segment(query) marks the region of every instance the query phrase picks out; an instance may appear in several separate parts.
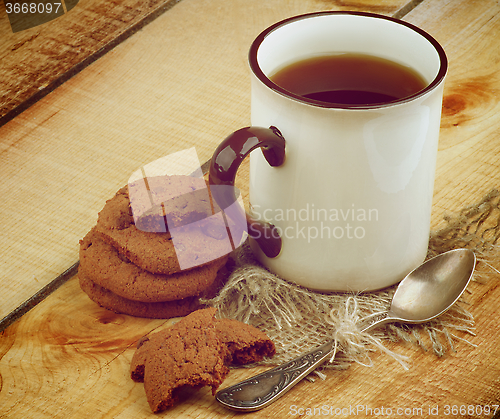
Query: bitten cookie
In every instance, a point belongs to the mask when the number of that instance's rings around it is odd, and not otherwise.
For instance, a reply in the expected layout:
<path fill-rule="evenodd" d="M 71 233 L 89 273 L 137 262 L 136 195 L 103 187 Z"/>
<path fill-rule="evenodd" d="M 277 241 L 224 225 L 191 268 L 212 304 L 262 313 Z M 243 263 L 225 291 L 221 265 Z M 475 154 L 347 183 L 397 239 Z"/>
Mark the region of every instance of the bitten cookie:
<path fill-rule="evenodd" d="M 181 265 L 178 261 L 182 258 L 183 270 L 209 263 L 215 259 L 214 255 L 222 255 L 230 253 L 232 249 L 226 228 L 223 222 L 221 213 L 208 217 L 203 217 L 191 227 L 187 225 L 181 225 L 173 239 L 171 232 L 157 233 L 139 230 L 135 224 L 130 204 L 128 187 L 124 187 L 118 191 L 112 199 L 108 200 L 99 215 L 95 231 L 100 234 L 102 239 L 117 249 L 119 253 L 123 255 L 133 263 L 150 272 L 169 275 L 181 271 Z M 189 211 L 183 210 L 182 215 L 188 218 L 192 216 L 198 219 L 200 215 L 206 215 L 203 211 L 197 212 L 193 208 Z M 176 214 L 172 208 L 172 219 L 180 220 L 180 214 Z M 190 203 L 186 208 L 196 207 L 196 203 Z M 197 201 L 197 194 L 193 194 L 192 200 Z M 206 210 L 206 202 L 200 205 Z M 181 206 L 181 200 L 174 202 Z M 178 176 L 174 178 L 184 178 Z"/>
<path fill-rule="evenodd" d="M 197 311 L 186 317 L 159 336 L 155 336 L 140 347 L 134 356 L 132 363 L 138 368 L 138 358 L 145 363 L 140 366 L 143 372 L 144 387 L 151 410 L 156 413 L 164 410 L 174 404 L 177 399 L 177 392 L 184 387 L 197 388 L 209 385 L 214 393 L 229 371 L 228 367 L 224 364 L 227 348 L 218 338 L 213 321 L 213 309 L 206 309 Z M 138 377 L 133 372 L 132 377 Z"/>
<path fill-rule="evenodd" d="M 226 363 L 236 365 L 244 365 L 259 362 L 265 357 L 272 357 L 275 353 L 275 346 L 265 333 L 254 327 L 233 319 L 215 319 L 215 325 L 218 336 L 228 349 L 228 353 Z"/>
<path fill-rule="evenodd" d="M 203 266 L 169 275 L 153 274 L 135 265 L 119 254 L 115 248 L 107 243 L 92 229 L 80 242 L 80 262 L 79 271 L 87 278 L 93 282 L 126 299 L 150 303 L 178 300 L 199 295 L 214 283 L 218 270 L 226 263 L 228 256 L 223 257 Z"/>
<path fill-rule="evenodd" d="M 256 362 L 266 356 L 273 356 L 275 352 L 274 344 L 266 335 L 251 326 L 232 320 L 214 320 L 216 308 L 207 308 L 192 313 L 170 328 L 154 334 L 141 340 L 133 357 L 130 370 L 132 379 L 137 382 L 143 382 L 149 404 L 153 412 L 157 413 L 175 404 L 179 390 L 187 387 L 197 389 L 204 386 L 211 386 L 213 395 L 229 371 L 226 365 L 230 362 L 243 363 Z"/>

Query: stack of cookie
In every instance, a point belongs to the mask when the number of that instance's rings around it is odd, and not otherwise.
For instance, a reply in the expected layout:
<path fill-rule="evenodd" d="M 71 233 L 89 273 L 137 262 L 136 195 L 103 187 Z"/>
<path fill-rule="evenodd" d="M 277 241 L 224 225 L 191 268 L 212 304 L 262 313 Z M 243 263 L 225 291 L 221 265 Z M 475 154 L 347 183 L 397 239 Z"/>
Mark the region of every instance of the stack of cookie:
<path fill-rule="evenodd" d="M 212 298 L 223 283 L 228 251 L 223 256 L 205 263 L 192 266 L 187 269 L 181 269 L 171 235 L 168 230 L 164 232 L 154 232 L 137 229 L 129 200 L 129 187 L 125 186 L 117 192 L 115 196 L 107 202 L 99 214 L 97 224 L 80 242 L 80 262 L 78 274 L 81 288 L 93 301 L 112 311 L 139 317 L 156 318 L 168 318 L 186 315 L 200 308 L 200 298 Z M 203 253 L 205 248 L 196 246 L 199 236 L 204 234 L 202 230 L 196 229 L 187 237 L 183 246 L 193 245 L 196 250 L 195 255 Z M 194 209 L 184 213 L 188 217 L 197 211 L 213 213 L 213 208 Z M 184 176 L 182 182 L 192 182 L 194 178 Z M 179 177 L 175 177 L 174 181 L 179 182 Z"/>

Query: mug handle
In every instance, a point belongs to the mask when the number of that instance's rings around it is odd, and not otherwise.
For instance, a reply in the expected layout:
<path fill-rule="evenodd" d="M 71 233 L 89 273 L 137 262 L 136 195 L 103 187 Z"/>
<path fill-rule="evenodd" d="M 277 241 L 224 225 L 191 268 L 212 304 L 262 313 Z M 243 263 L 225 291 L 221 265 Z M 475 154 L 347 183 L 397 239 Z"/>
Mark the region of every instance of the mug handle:
<path fill-rule="evenodd" d="M 265 158 L 270 165 L 274 167 L 282 165 L 285 159 L 285 139 L 276 127 L 272 126 L 270 128 L 256 127 L 247 127 L 236 131 L 223 140 L 214 153 L 211 160 L 209 174 L 209 184 L 212 195 L 219 206 L 223 209 L 227 208 L 237 200 L 236 191 L 234 186 L 237 170 L 244 159 L 249 153 L 257 148 L 261 148 Z M 282 241 L 278 231 L 272 224 L 257 220 L 245 212 L 237 215 L 241 222 L 246 222 L 249 236 L 257 242 L 266 256 L 270 258 L 277 257 L 281 251 Z M 226 187 L 216 188 L 221 185 Z"/>

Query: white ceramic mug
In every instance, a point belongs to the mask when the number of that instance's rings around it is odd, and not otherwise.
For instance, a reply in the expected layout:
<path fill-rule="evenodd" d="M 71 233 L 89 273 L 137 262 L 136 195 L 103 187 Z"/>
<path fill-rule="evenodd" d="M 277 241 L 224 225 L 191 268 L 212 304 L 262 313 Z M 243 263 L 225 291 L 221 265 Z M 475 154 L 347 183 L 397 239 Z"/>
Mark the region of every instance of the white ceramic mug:
<path fill-rule="evenodd" d="M 251 127 L 240 130 L 228 137 L 214 153 L 210 174 L 211 184 L 232 184 L 237 168 L 245 156 L 260 146 L 264 152 L 256 151 L 250 155 L 250 212 L 247 216 L 252 249 L 263 264 L 282 278 L 312 289 L 324 291 L 365 291 L 383 288 L 397 282 L 424 260 L 428 246 L 433 189 L 444 81 L 447 69 L 447 59 L 443 49 L 433 37 L 409 23 L 374 14 L 345 12 L 321 12 L 291 18 L 275 24 L 261 33 L 251 46 L 249 57 L 252 79 Z M 375 55 L 411 67 L 423 76 L 428 86 L 414 95 L 388 103 L 372 105 L 339 105 L 317 102 L 289 92 L 272 82 L 269 76 L 285 65 L 311 56 L 347 52 Z"/>

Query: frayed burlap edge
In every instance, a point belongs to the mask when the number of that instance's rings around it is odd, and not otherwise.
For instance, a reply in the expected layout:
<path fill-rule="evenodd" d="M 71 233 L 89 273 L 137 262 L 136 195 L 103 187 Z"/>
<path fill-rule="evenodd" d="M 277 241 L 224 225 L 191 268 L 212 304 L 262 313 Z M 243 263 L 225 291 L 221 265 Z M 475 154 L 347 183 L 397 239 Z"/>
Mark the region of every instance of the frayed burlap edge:
<path fill-rule="evenodd" d="M 467 294 L 447 312 L 433 321 L 420 325 L 393 324 L 368 333 L 360 332 L 361 319 L 387 310 L 397 285 L 376 292 L 362 293 L 342 293 L 326 294 L 314 292 L 283 280 L 262 267 L 254 258 L 249 246 L 246 244 L 233 253 L 234 267 L 226 284 L 217 296 L 205 303 L 218 308 L 218 316 L 224 318 L 234 318 L 256 327 L 266 333 L 276 343 L 277 353 L 274 358 L 262 362 L 262 364 L 276 365 L 290 360 L 325 343 L 328 338 L 336 341 L 336 356 L 325 368 L 346 369 L 353 361 L 368 366 L 372 365 L 371 354 L 375 351 L 382 351 L 396 360 L 407 370 L 410 365 L 410 359 L 388 349 L 384 343 L 388 341 L 404 341 L 440 356 L 445 355 L 449 351 L 456 351 L 456 343 L 463 342 L 472 345 L 464 336 L 474 335 L 474 318 L 467 310 Z M 431 233 L 428 254 L 428 258 L 455 248 L 469 248 L 474 251 L 479 262 L 474 276 L 475 280 L 484 281 L 492 274 L 500 274 L 497 269 L 500 264 L 500 258 L 497 243 L 500 237 L 500 192 L 493 190 L 478 203 L 467 207 L 457 214 L 444 216 L 446 224 L 442 229 Z"/>

